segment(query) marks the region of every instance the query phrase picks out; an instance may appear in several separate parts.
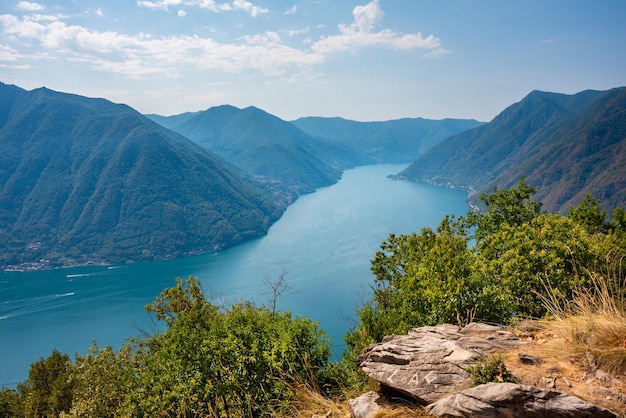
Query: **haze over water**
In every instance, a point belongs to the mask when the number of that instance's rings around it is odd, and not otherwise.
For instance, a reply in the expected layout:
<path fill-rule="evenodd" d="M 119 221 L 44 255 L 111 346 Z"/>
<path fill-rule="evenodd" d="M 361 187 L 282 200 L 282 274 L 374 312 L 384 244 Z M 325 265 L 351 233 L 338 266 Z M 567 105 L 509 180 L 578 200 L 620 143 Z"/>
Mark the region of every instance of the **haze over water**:
<path fill-rule="evenodd" d="M 362 299 L 370 296 L 373 277 L 370 271 L 370 260 L 390 233 L 410 233 L 424 226 L 436 226 L 445 214 L 464 215 L 467 209 L 465 192 L 422 184 L 389 180 L 386 175 L 399 173 L 406 165 L 373 165 L 347 170 L 339 183 L 298 199 L 270 229 L 267 235 L 223 251 L 168 261 L 146 262 L 117 266 L 91 266 L 45 271 L 20 273 L 16 272 L 0 273 L 0 385 L 12 386 L 26 379 L 30 363 L 49 355 L 54 348 L 73 357 L 74 353 L 84 354 L 95 339 L 101 347 L 109 344 L 117 346 L 126 338 L 139 335 L 140 331 L 153 333 L 156 325 L 144 309 L 164 288 L 174 286 L 176 277 L 185 278 L 192 274 L 202 281 L 206 294 L 227 305 L 246 298 L 260 304 L 269 302 L 265 278 L 276 279 L 284 270 L 291 291 L 280 296 L 278 308 L 320 321 L 320 327 L 332 336 L 335 355 L 340 355 L 344 347 L 343 335 L 354 323 L 354 309 Z"/>

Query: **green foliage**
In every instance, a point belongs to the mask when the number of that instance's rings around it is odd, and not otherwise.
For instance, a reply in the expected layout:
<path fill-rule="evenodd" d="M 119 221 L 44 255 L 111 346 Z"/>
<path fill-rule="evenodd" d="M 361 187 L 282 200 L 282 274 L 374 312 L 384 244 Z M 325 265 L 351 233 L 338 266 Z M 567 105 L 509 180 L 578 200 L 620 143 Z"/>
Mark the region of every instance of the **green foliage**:
<path fill-rule="evenodd" d="M 495 356 L 484 357 L 482 358 L 474 364 L 464 370 L 469 374 L 473 381 L 474 385 L 478 385 L 493 382 L 507 382 L 516 383 L 517 379 L 509 371 L 504 363 L 501 355 L 493 355 Z"/>
<path fill-rule="evenodd" d="M 473 319 L 507 324 L 519 317 L 542 317 L 548 313 L 544 301 L 550 299 L 563 306 L 578 292 L 590 286 L 592 274 L 597 273 L 612 279 L 617 287 L 622 286 L 626 256 L 626 234 L 621 232 L 622 212 L 617 210 L 612 224 L 606 224 L 598 202 L 589 197 L 567 217 L 557 214 L 541 213 L 541 205 L 531 199 L 536 190 L 521 179 L 515 187 L 504 190 L 494 189 L 491 194 L 480 196 L 486 208 L 483 213 L 473 212 L 457 220 L 446 217 L 435 231 L 425 227 L 418 233 L 397 236 L 392 233 L 372 259 L 372 271 L 376 276 L 373 297 L 358 309 L 359 325 L 346 336 L 348 351 L 346 358 L 353 358 L 367 345 L 381 340 L 384 335 L 403 333 L 414 327 L 449 322 L 463 324 Z"/>
<path fill-rule="evenodd" d="M 620 207 L 616 207 L 613 212 L 613 217 L 611 227 L 615 230 L 622 233 L 626 233 L 626 211 Z"/>
<path fill-rule="evenodd" d="M 347 369 L 329 364 L 330 342 L 316 322 L 262 306 L 255 306 L 248 302 L 236 303 L 227 309 L 213 304 L 205 298 L 199 281 L 191 276 L 185 281 L 177 279 L 176 286 L 163 290 L 153 303 L 146 308 L 167 324 L 166 330 L 153 336 L 130 340 L 117 351 L 110 346 L 100 349 L 94 344 L 85 356 L 77 355 L 73 364 L 68 356 L 55 351 L 47 358 L 32 364 L 28 380 L 18 386 L 18 391 L 3 390 L 0 394 L 0 416 L 78 417 L 175 416 L 271 416 L 284 413 L 295 398 L 297 388 L 305 387 L 315 390 L 337 388 Z M 280 283 L 285 286 L 284 275 Z"/>
<path fill-rule="evenodd" d="M 13 389 L 3 387 L 0 391 L 0 418 L 13 418 L 19 416 L 23 416 L 22 407 L 22 401 L 20 397 L 19 392 Z"/>
<path fill-rule="evenodd" d="M 41 359 L 30 366 L 28 379 L 17 387 L 23 402 L 22 406 L 25 416 L 42 417 L 57 417 L 63 412 L 67 411 L 71 408 L 73 384 L 70 380 L 71 359 L 66 355 L 55 350 L 45 359 Z"/>
<path fill-rule="evenodd" d="M 269 189 L 201 147 L 149 120 L 132 109 L 103 100 L 91 99 L 38 89 L 30 92 L 20 90 L 14 102 L 5 105 L 12 110 L 1 116 L 7 119 L 0 136 L 0 248 L 0 266 L 48 260 L 46 267 L 93 262 L 121 263 L 131 260 L 166 258 L 221 248 L 264 234 L 271 223 L 282 214 L 285 204 L 277 204 Z M 0 86 L 1 95 L 7 86 Z"/>
<path fill-rule="evenodd" d="M 94 344 L 89 350 L 86 356 L 77 355 L 71 369 L 70 380 L 73 386 L 72 402 L 70 410 L 61 416 L 66 417 L 109 417 L 130 415 L 129 398 L 137 388 L 137 381 L 136 377 L 141 371 L 140 361 L 143 353 L 135 347 L 126 344 L 117 352 L 110 346 L 100 349 Z"/>
<path fill-rule="evenodd" d="M 541 203 L 533 201 L 533 196 L 537 190 L 532 186 L 525 182 L 524 178 L 521 178 L 516 186 L 508 189 L 500 190 L 496 187 L 488 194 L 480 194 L 479 199 L 486 207 L 485 213 L 470 212 L 467 216 L 467 221 L 471 226 L 476 228 L 475 237 L 480 248 L 482 240 L 506 225 L 512 227 L 516 227 L 529 222 L 541 213 Z"/>
<path fill-rule="evenodd" d="M 606 211 L 600 208 L 600 201 L 594 198 L 587 192 L 585 199 L 577 206 L 569 208 L 568 217 L 577 223 L 583 226 L 591 233 L 601 232 L 605 230 L 607 226 L 605 221 L 606 215 Z"/>
<path fill-rule="evenodd" d="M 222 309 L 205 300 L 197 280 L 189 278 L 185 284 L 179 279 L 176 288 L 166 289 L 149 309 L 156 312 L 158 318 L 166 320 L 169 329 L 150 340 L 148 344 L 150 355 L 146 357 L 145 368 L 139 377 L 139 388 L 131 402 L 136 410 L 145 415 L 176 414 L 182 412 L 195 415 L 221 415 L 252 416 L 267 415 L 284 407 L 293 396 L 292 384 L 296 382 L 316 387 L 327 363 L 330 353 L 329 342 L 317 328 L 317 323 L 300 317 L 293 318 L 289 312 L 275 312 L 265 307 L 257 307 L 245 302 L 235 304 L 229 310 Z"/>
<path fill-rule="evenodd" d="M 456 322 L 459 316 L 465 316 L 476 304 L 481 285 L 475 282 L 471 275 L 473 259 L 466 234 L 454 224 L 452 220 L 445 218 L 436 231 L 426 227 L 418 234 L 397 237 L 392 235 L 382 247 L 383 251 L 377 253 L 372 263 L 372 271 L 376 274 L 377 287 L 375 291 L 375 298 L 381 319 L 383 323 L 394 324 L 393 333 L 406 332 L 411 327 L 444 322 Z M 398 261 L 398 257 L 403 259 L 394 267 L 395 261 L 389 264 L 390 259 Z M 379 339 L 382 335 L 375 335 L 374 339 Z"/>
<path fill-rule="evenodd" d="M 515 227 L 506 224 L 483 239 L 479 245 L 479 250 L 476 255 L 477 263 L 482 268 L 476 273 L 483 276 L 485 281 L 489 281 L 499 296 L 499 300 L 491 305 L 498 310 L 497 318 L 499 322 L 508 322 L 512 317 L 519 316 L 542 317 L 547 313 L 541 298 L 550 292 L 563 301 L 570 300 L 573 291 L 585 285 L 587 278 L 583 267 L 591 265 L 594 257 L 592 253 L 590 236 L 583 227 L 558 214 L 541 214 L 527 222 Z"/>

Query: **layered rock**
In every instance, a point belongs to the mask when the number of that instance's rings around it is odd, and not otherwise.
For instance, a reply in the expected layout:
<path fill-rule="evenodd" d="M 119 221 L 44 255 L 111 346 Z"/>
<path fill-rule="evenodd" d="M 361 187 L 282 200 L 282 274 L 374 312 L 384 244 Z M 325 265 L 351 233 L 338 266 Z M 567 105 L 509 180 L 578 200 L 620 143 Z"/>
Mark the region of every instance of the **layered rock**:
<path fill-rule="evenodd" d="M 483 356 L 514 348 L 524 343 L 514 334 L 500 327 L 474 323 L 462 328 L 452 325 L 442 325 L 413 329 L 406 335 L 385 337 L 381 343 L 370 345 L 357 359 L 357 363 L 368 376 L 381 384 L 380 393 L 371 392 L 349 402 L 354 418 L 370 418 L 375 416 L 382 403 L 389 404 L 390 397 L 401 395 L 426 407 L 426 412 L 437 417 L 589 417 L 617 417 L 609 410 L 585 401 L 575 396 L 533 386 L 510 383 L 490 383 L 472 387 L 472 379 L 465 370 Z M 542 363 L 540 358 L 520 353 L 520 363 L 531 362 L 535 366 Z"/>
<path fill-rule="evenodd" d="M 386 387 L 407 395 L 423 405 L 431 404 L 445 395 L 471 387 L 472 381 L 465 369 L 483 356 L 505 349 L 524 344 L 514 334 L 500 327 L 474 323 L 462 328 L 452 325 L 444 325 L 418 328 L 412 330 L 406 335 L 385 337 L 381 343 L 369 346 L 357 359 L 357 363 L 368 376 Z"/>
<path fill-rule="evenodd" d="M 512 418 L 516 417 L 543 418 L 565 417 L 572 418 L 616 418 L 615 414 L 606 409 L 583 400 L 575 396 L 553 391 L 538 388 L 533 386 L 510 383 L 487 383 L 446 397 L 426 407 L 426 412 L 438 417 L 467 417 L 480 418 L 495 417 Z"/>

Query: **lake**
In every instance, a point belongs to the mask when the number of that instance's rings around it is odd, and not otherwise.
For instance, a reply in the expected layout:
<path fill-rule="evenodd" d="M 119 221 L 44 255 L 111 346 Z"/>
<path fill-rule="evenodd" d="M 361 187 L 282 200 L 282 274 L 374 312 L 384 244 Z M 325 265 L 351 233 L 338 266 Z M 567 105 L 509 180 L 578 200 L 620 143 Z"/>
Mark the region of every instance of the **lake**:
<path fill-rule="evenodd" d="M 260 303 L 269 303 L 267 279 L 275 279 L 284 271 L 291 291 L 282 295 L 278 302 L 278 308 L 315 319 L 332 338 L 335 358 L 344 350 L 343 334 L 355 323 L 355 307 L 371 295 L 373 276 L 370 271 L 370 260 L 390 233 L 410 233 L 424 226 L 436 226 L 445 214 L 464 215 L 467 211 L 466 192 L 422 184 L 390 180 L 387 175 L 400 172 L 407 165 L 373 165 L 347 170 L 338 183 L 299 198 L 270 229 L 267 235 L 223 251 L 173 260 L 112 266 L 90 266 L 34 272 L 0 272 L 0 385 L 13 386 L 26 379 L 31 363 L 49 355 L 53 349 L 73 355 L 85 353 L 95 339 L 100 346 L 118 346 L 124 339 L 157 329 L 153 318 L 143 310 L 164 288 L 175 286 L 175 278 L 193 275 L 201 280 L 206 294 L 219 303 L 229 304 L 244 299 Z"/>

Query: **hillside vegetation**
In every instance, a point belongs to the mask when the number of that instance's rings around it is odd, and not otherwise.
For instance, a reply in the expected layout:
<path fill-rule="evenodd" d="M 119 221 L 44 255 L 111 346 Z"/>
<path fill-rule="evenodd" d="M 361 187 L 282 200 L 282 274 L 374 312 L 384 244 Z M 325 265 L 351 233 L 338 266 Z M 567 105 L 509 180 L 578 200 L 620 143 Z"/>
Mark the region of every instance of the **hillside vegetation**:
<path fill-rule="evenodd" d="M 579 203 L 588 192 L 602 201 L 603 207 L 611 209 L 626 204 L 626 88 L 618 88 L 607 91 L 584 91 L 574 95 L 568 95 L 535 91 L 519 102 L 507 108 L 488 124 L 466 131 L 442 141 L 404 170 L 400 175 L 408 179 L 474 190 L 480 193 L 487 192 L 496 187 L 505 188 L 513 186 L 522 176 L 539 190 L 537 197 L 548 210 L 566 212 L 568 208 Z"/>
<path fill-rule="evenodd" d="M 225 247 L 265 233 L 271 223 L 278 218 L 284 209 L 268 191 L 205 149 L 151 121 L 125 105 L 117 105 L 102 99 L 93 99 L 41 89 L 26 91 L 13 86 L 0 85 L 0 248 L 0 266 L 17 265 L 21 268 L 34 268 L 93 262 L 121 263 L 130 260 L 164 258 Z"/>
<path fill-rule="evenodd" d="M 625 323 L 626 212 L 617 208 L 610 223 L 598 200 L 588 197 L 566 215 L 542 212 L 540 204 L 533 200 L 534 188 L 521 181 L 512 189 L 496 190 L 480 197 L 487 209 L 481 213 L 471 212 L 457 220 L 446 216 L 436 229 L 424 228 L 418 233 L 388 237 L 372 260 L 372 270 L 376 275 L 373 299 L 358 309 L 359 324 L 345 336 L 348 346 L 341 363 L 330 362 L 329 342 L 315 322 L 244 301 L 225 308 L 206 299 L 198 281 L 193 278 L 165 290 L 147 309 L 167 325 L 164 331 L 130 340 L 120 349 L 93 347 L 87 355 L 77 355 L 74 360 L 56 351 L 32 365 L 28 379 L 13 389 L 0 390 L 0 414 L 7 416 L 179 416 L 202 417 L 231 416 L 312 416 L 311 410 L 343 417 L 346 409 L 334 403 L 367 388 L 366 378 L 355 368 L 354 357 L 369 343 L 380 341 L 384 335 L 403 333 L 413 327 L 451 322 L 463 324 L 474 319 L 512 325 L 530 317 L 547 317 L 556 312 L 560 318 L 591 317 L 610 307 L 613 325 Z M 621 338 L 603 338 L 598 324 L 591 329 L 577 327 L 573 333 L 564 333 L 562 338 L 590 348 L 608 369 L 622 374 L 626 368 L 626 349 Z M 276 298 L 285 282 L 278 281 L 272 286 Z M 389 413 L 419 415 L 406 409 Z"/>
<path fill-rule="evenodd" d="M 165 117 L 150 115 L 158 123 L 183 135 L 220 156 L 232 164 L 266 182 L 270 182 L 275 186 L 295 193 L 294 197 L 301 193 L 309 193 L 320 187 L 327 186 L 336 182 L 341 176 L 343 169 L 351 165 L 345 156 L 346 152 L 328 143 L 314 139 L 291 124 L 254 107 L 242 109 L 225 105 L 211 108 L 205 111 Z"/>

